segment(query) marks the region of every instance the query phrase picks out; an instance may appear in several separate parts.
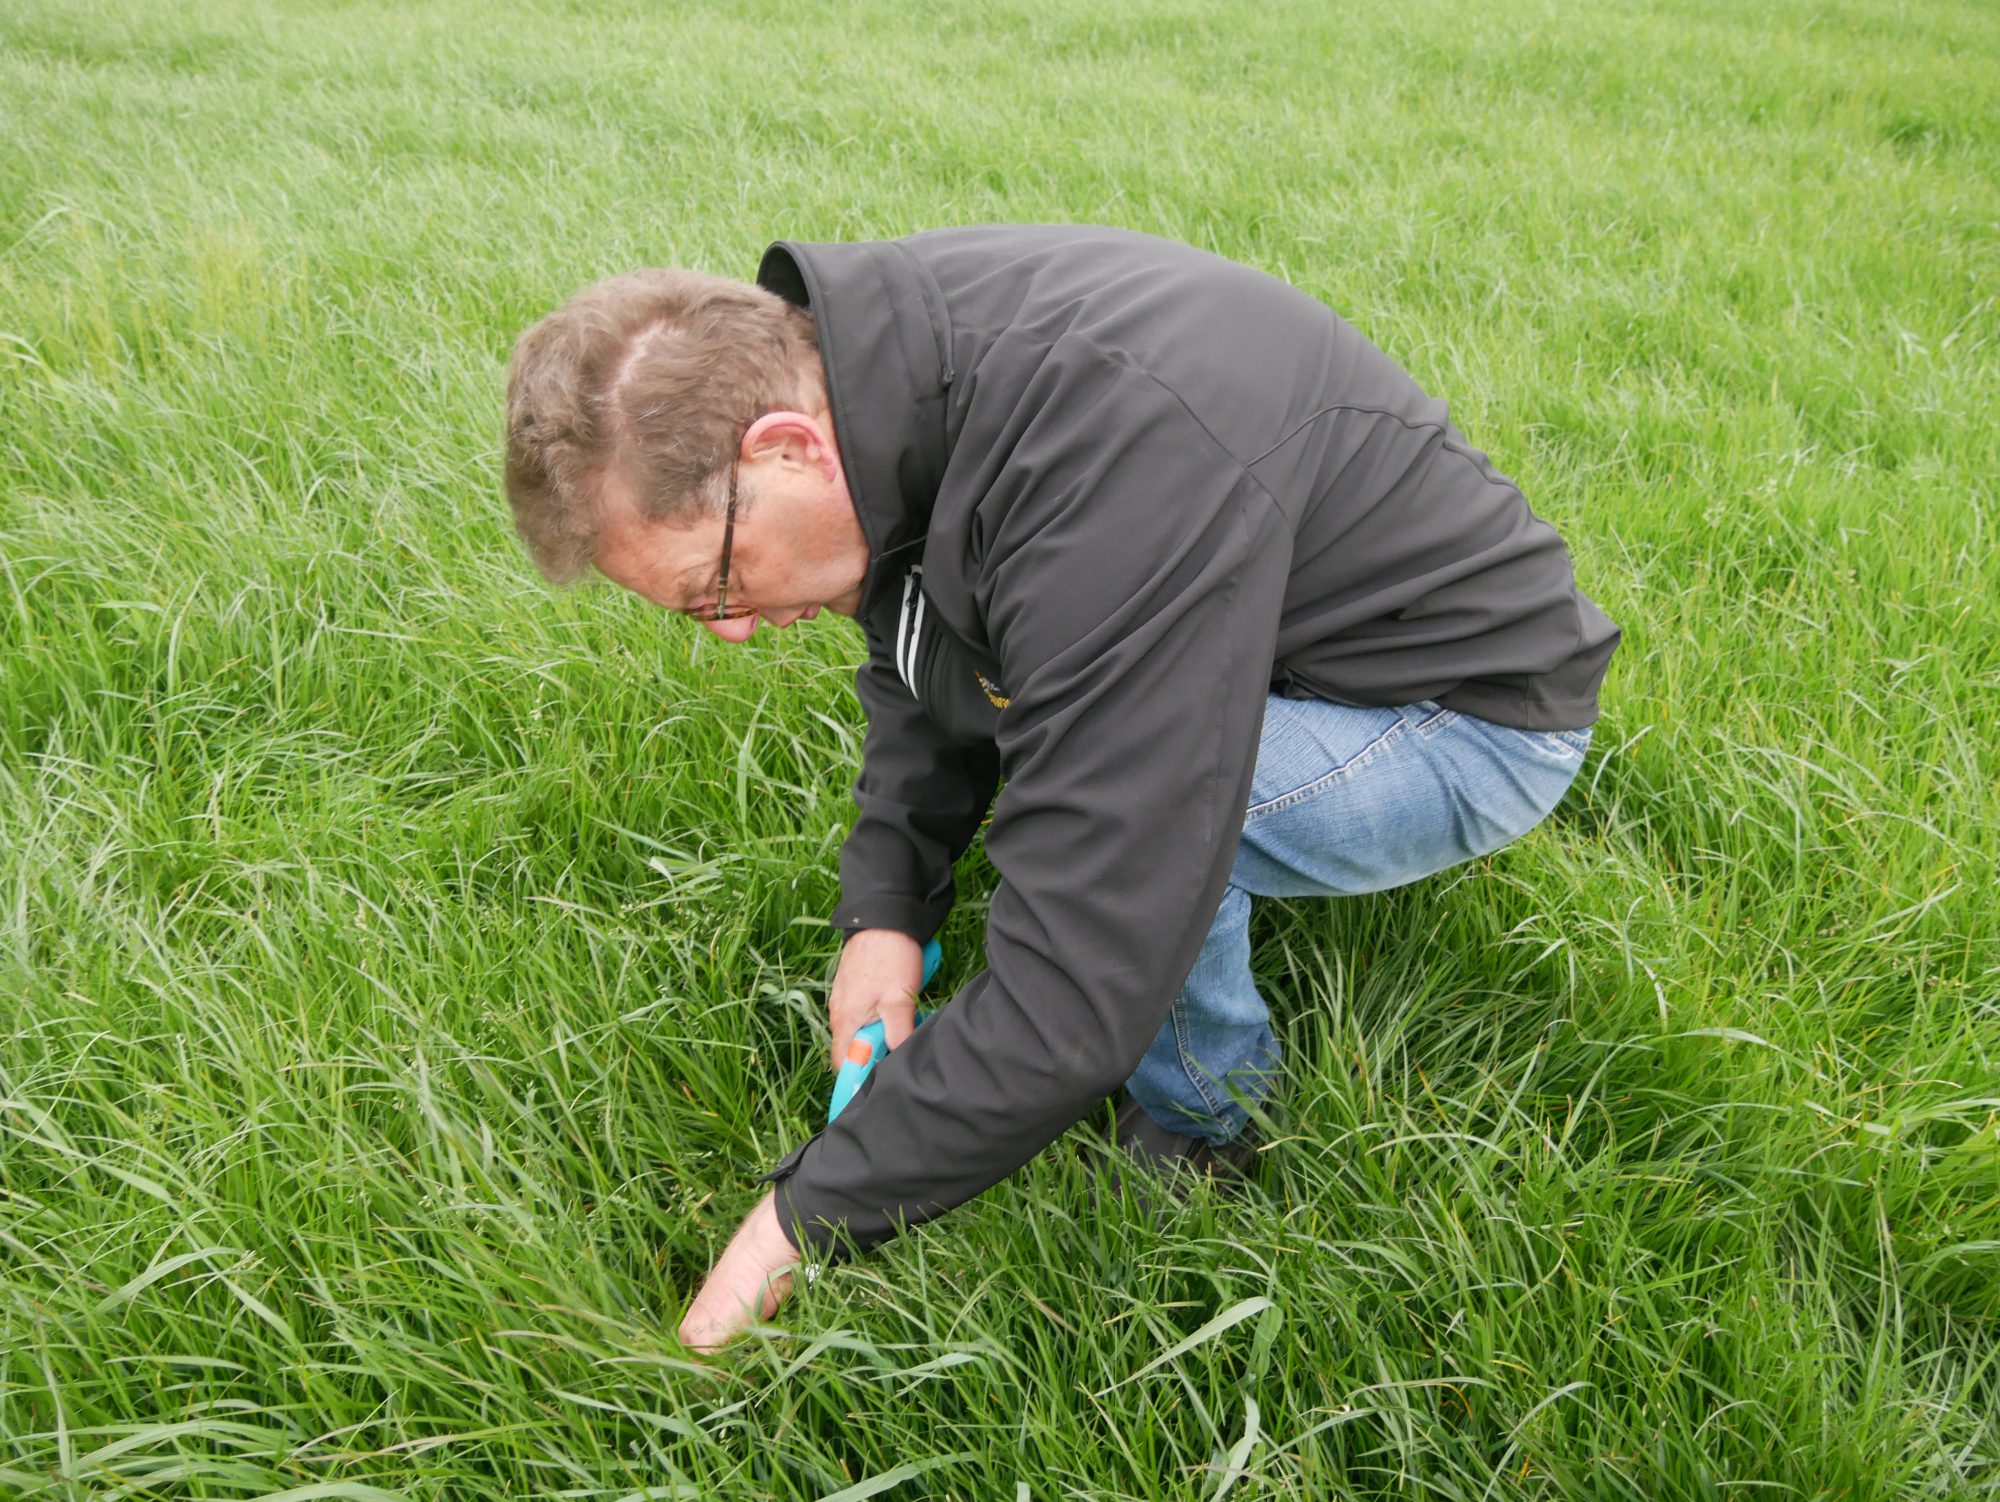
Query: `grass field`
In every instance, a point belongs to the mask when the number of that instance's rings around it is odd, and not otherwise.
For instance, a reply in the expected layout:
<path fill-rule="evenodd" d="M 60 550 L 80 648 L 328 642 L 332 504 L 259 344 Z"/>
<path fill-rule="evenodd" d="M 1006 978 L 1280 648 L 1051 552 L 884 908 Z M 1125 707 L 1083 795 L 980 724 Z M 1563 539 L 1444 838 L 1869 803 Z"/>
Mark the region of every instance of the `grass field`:
<path fill-rule="evenodd" d="M 1436 1498 L 1960 1498 L 2000 1492 L 2000 508 L 2000 12 L 1988 3 L 1171 4 L 324 5 L 5 0 L 0 41 L 0 1495 L 39 1498 Z M 497 481 L 499 380 L 514 334 L 584 282 L 641 263 L 750 273 L 769 238 L 862 238 L 995 219 L 1106 221 L 1211 246 L 1323 296 L 1414 372 L 1569 539 L 1583 585 L 1626 630 L 1587 768 L 1552 821 L 1478 866 L 1373 899 L 1263 906 L 1257 963 L 1289 1052 L 1281 1137 L 1246 1200 L 1204 1196 L 1171 1220 L 1089 1211 L 1076 1133 L 974 1204 L 797 1293 L 771 1330 L 698 1364 L 673 1339 L 679 1312 L 772 1162 L 824 1113 L 829 912 L 858 748 L 854 630 L 830 620 L 732 651 L 612 590 L 545 591 L 513 543 Z M 948 983 L 977 970 L 987 870 L 975 851 L 946 939 Z"/>

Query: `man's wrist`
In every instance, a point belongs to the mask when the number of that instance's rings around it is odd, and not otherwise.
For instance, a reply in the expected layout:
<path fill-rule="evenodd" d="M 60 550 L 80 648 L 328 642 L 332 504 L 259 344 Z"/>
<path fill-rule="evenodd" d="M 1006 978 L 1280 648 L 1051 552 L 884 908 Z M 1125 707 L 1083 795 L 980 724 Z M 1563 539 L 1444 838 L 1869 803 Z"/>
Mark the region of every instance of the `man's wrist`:
<path fill-rule="evenodd" d="M 805 1280 L 809 1285 L 816 1280 L 821 1269 L 810 1248 L 795 1241 L 783 1209 L 783 1202 L 774 1188 L 770 1201 L 769 1227 L 760 1247 L 761 1256 L 768 1275 L 774 1276 L 786 1268 L 799 1267 Z"/>
<path fill-rule="evenodd" d="M 774 1187 L 767 1202 L 770 1208 L 766 1251 L 773 1257 L 784 1256 L 797 1261 L 803 1254 L 803 1247 L 794 1237 L 788 1225 L 778 1190 Z"/>

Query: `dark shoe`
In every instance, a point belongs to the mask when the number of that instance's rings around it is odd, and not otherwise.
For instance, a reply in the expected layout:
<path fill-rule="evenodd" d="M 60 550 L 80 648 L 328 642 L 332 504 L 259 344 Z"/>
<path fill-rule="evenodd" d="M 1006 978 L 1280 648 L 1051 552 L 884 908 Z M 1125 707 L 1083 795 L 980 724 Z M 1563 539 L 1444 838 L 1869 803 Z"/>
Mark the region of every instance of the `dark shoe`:
<path fill-rule="evenodd" d="M 1261 1138 L 1254 1122 L 1248 1122 L 1237 1136 L 1218 1146 L 1200 1137 L 1171 1130 L 1151 1117 L 1129 1091 L 1122 1092 L 1109 1142 L 1101 1145 L 1102 1161 L 1092 1170 L 1107 1191 L 1116 1192 L 1135 1168 L 1141 1169 L 1132 1186 L 1143 1198 L 1148 1198 L 1138 1181 L 1149 1172 L 1158 1178 L 1175 1201 L 1184 1201 L 1194 1182 L 1203 1177 L 1218 1185 L 1240 1184 L 1251 1176 Z"/>

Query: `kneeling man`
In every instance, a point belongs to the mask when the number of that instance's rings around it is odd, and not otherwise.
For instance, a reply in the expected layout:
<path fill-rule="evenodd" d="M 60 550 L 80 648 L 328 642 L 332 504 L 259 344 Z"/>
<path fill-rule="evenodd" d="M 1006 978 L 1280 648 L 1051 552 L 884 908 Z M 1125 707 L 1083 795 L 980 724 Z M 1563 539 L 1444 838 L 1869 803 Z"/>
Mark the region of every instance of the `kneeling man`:
<path fill-rule="evenodd" d="M 549 578 L 601 574 L 732 642 L 830 610 L 860 622 L 869 648 L 856 685 L 868 722 L 834 925 L 847 936 L 829 1004 L 836 1067 L 858 1028 L 881 1019 L 891 1051 L 839 1119 L 787 1153 L 686 1315 L 682 1338 L 705 1349 L 778 1307 L 802 1252 L 829 1259 L 940 1215 L 1006 1177 L 1123 1085 L 1118 1142 L 1136 1158 L 1213 1170 L 1241 1163 L 1248 1118 L 1280 1058 L 1248 961 L 1251 896 L 1353 895 L 1409 882 L 1506 845 L 1549 813 L 1580 767 L 1618 630 L 1577 587 L 1563 541 L 1405 372 L 1323 304 L 1270 276 L 1188 247 L 1113 228 L 994 226 L 851 244 L 774 243 L 751 284 L 677 269 L 633 272 L 588 288 L 519 339 L 508 384 L 506 486 L 518 531 Z M 952 867 L 992 808 L 985 848 L 995 870 L 982 971 L 934 1018 L 912 1029 L 922 950 L 953 902 Z"/>

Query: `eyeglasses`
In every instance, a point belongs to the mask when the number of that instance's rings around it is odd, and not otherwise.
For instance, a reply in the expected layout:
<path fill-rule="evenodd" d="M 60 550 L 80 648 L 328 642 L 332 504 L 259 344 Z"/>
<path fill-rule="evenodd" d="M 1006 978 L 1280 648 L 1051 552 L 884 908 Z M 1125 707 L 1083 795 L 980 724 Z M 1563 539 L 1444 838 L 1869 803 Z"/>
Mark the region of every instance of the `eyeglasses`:
<path fill-rule="evenodd" d="M 716 604 L 710 609 L 690 609 L 680 612 L 697 621 L 717 621 L 737 619 L 756 614 L 756 607 L 729 607 L 727 597 L 734 522 L 737 506 L 737 460 L 732 460 L 722 553 L 718 579 Z"/>

